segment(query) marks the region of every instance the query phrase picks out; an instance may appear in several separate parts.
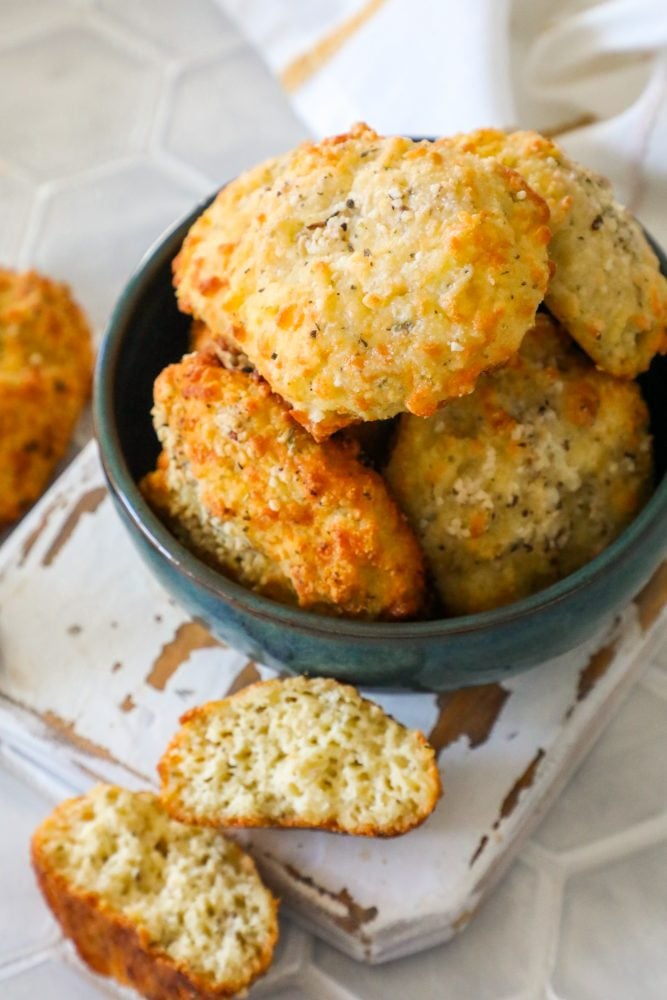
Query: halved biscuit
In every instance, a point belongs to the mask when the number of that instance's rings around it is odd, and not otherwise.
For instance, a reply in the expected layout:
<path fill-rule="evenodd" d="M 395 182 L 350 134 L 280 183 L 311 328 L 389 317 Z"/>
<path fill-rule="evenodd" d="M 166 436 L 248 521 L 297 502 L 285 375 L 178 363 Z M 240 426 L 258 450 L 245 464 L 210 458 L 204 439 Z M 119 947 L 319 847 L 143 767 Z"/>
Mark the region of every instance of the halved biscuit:
<path fill-rule="evenodd" d="M 193 709 L 182 718 L 182 725 L 159 763 L 162 799 L 169 813 L 187 822 L 223 827 L 267 826 L 316 828 L 367 836 L 397 836 L 421 824 L 432 811 L 442 790 L 434 752 L 420 732 L 403 727 L 353 688 L 330 679 L 300 677 L 256 683 L 228 698 Z"/>
<path fill-rule="evenodd" d="M 100 784 L 83 796 L 63 802 L 40 826 L 32 838 L 32 858 L 39 885 L 52 911 L 84 961 L 97 972 L 132 986 L 151 1000 L 207 1000 L 231 996 L 248 986 L 270 963 L 278 933 L 276 901 L 260 881 L 252 859 L 234 843 L 215 831 L 187 826 L 169 817 L 155 795 Z"/>

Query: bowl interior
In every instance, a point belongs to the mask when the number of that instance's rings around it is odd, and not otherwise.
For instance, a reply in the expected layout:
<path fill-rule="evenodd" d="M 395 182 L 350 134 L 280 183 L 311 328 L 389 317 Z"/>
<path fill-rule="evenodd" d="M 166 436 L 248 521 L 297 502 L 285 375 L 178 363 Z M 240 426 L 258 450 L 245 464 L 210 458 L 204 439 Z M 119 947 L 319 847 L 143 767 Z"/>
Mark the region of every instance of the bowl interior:
<path fill-rule="evenodd" d="M 413 623 L 363 623 L 329 618 L 286 607 L 252 593 L 208 569 L 183 550 L 162 525 L 146 526 L 153 519 L 135 483 L 154 466 L 159 450 L 150 415 L 154 379 L 166 365 L 179 359 L 188 348 L 189 318 L 178 311 L 172 283 L 171 263 L 192 223 L 207 204 L 208 200 L 166 234 L 145 257 L 117 304 L 99 356 L 96 376 L 95 407 L 97 430 L 113 484 L 136 523 L 165 550 L 182 551 L 174 559 L 182 569 L 193 571 L 229 597 L 241 597 L 266 614 L 273 614 L 288 625 L 310 620 L 313 627 L 328 632 L 342 630 L 352 635 L 386 634 L 388 628 L 395 636 L 433 633 L 448 634 L 492 627 L 497 623 L 525 615 L 581 587 L 593 574 L 603 571 L 627 542 L 639 538 L 643 527 L 659 510 L 667 518 L 667 357 L 655 358 L 650 370 L 639 379 L 650 409 L 658 487 L 657 492 L 629 529 L 589 564 L 565 579 L 530 597 L 503 608 L 464 617 Z M 667 274 L 667 258 L 651 240 L 660 259 L 663 272 Z"/>

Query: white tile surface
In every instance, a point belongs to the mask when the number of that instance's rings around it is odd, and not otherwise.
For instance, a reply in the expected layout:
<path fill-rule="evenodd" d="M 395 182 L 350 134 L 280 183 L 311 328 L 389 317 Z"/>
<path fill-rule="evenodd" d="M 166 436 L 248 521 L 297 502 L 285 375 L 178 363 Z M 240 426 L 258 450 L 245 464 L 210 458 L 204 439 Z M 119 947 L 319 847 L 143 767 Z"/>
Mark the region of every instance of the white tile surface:
<path fill-rule="evenodd" d="M 0 967 L 21 957 L 46 948 L 58 939 L 58 931 L 38 892 L 29 862 L 29 844 L 32 831 L 50 811 L 50 803 L 36 794 L 7 767 L 0 755 Z M 5 995 L 0 985 L 0 997 Z"/>
<path fill-rule="evenodd" d="M 172 57 L 195 56 L 219 46 L 221 40 L 234 30 L 215 4 L 207 0 L 188 0 L 187 4 L 179 0 L 143 0 L 139 3 L 134 0 L 96 0 L 97 8 L 132 31 L 153 42 L 167 55 Z"/>
<path fill-rule="evenodd" d="M 631 855 L 618 863 L 599 867 L 572 877 L 565 890 L 561 931 L 553 983 L 556 990 L 568 1000 L 662 1000 L 667 996 L 667 967 L 664 960 L 667 949 L 667 840 L 651 848 Z"/>
<path fill-rule="evenodd" d="M 12 260 L 17 256 L 26 226 L 33 195 L 32 185 L 5 164 L 0 162 L 0 261 Z"/>
<path fill-rule="evenodd" d="M 3 51 L 0 61 L 0 93 L 12 94 L 12 100 L 0 101 L 0 155 L 41 179 L 53 178 L 101 164 L 140 148 L 146 139 L 160 81 L 158 66 L 128 44 L 122 47 L 95 26 L 75 24 L 55 28 L 43 35 L 37 34 Z"/>
<path fill-rule="evenodd" d="M 74 968 L 56 958 L 50 957 L 20 971 L 10 979 L 5 981 L 0 978 L 0 989 L 3 1000 L 37 1000 L 37 998 L 64 1000 L 99 1000 L 110 995 L 94 980 L 82 975 Z"/>
<path fill-rule="evenodd" d="M 203 187 L 174 175 L 174 171 L 155 163 L 150 157 L 142 156 L 125 163 L 90 172 L 83 177 L 71 178 L 51 187 L 42 199 L 24 255 L 39 269 L 71 285 L 96 329 L 103 327 L 118 296 L 131 273 L 147 249 L 168 226 L 188 212 L 207 192 Z"/>
<path fill-rule="evenodd" d="M 211 179 L 212 184 L 219 185 L 236 175 L 239 171 L 275 154 L 290 148 L 305 137 L 305 130 L 288 108 L 276 104 L 274 80 L 255 54 L 239 42 L 202 62 L 185 68 L 173 81 L 170 111 L 165 128 L 164 146 L 169 152 L 195 166 Z"/>
<path fill-rule="evenodd" d="M 535 841 L 551 851 L 560 852 L 601 839 L 642 821 L 664 813 L 667 802 L 667 703 L 640 686 L 632 693 L 623 710 L 610 725 L 567 786 L 535 835 Z"/>

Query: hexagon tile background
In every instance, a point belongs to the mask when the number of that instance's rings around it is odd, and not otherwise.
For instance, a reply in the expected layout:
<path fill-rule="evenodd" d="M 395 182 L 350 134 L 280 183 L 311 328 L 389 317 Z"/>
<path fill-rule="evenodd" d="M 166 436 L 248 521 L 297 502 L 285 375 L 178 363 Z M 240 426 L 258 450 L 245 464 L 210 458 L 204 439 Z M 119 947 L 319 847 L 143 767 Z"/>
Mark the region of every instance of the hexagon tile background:
<path fill-rule="evenodd" d="M 240 169 L 291 146 L 307 134 L 268 69 L 211 0 L 0 0 L 0 263 L 21 268 L 32 266 L 69 283 L 100 334 L 121 288 L 147 248 L 163 230 Z M 663 1000 L 667 995 L 667 643 L 663 642 L 634 690 L 500 884 L 465 931 L 449 944 L 375 968 L 353 961 L 285 920 L 277 962 L 251 995 L 276 1000 L 612 1000 Z M 28 765 L 9 729 L 0 727 L 0 995 L 3 1000 L 89 1000 L 130 995 L 84 970 L 61 938 L 35 888 L 26 852 L 31 832 L 53 804 L 73 788 L 50 755 Z M 90 434 L 84 424 L 78 443 Z"/>
<path fill-rule="evenodd" d="M 226 180 L 257 161 L 292 146 L 306 135 L 268 71 L 211 0 L 98 0 L 1 0 L 0 13 L 0 261 L 20 267 L 34 266 L 70 284 L 99 332 L 105 324 L 118 293 L 143 254 L 160 233 Z"/>

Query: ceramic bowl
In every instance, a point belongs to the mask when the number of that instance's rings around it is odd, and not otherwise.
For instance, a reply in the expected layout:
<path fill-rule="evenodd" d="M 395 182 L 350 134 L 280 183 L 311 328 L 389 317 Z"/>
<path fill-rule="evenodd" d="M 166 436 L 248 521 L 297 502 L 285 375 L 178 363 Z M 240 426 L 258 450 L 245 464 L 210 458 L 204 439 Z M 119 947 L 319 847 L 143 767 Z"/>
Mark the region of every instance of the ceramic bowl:
<path fill-rule="evenodd" d="M 171 263 L 187 231 L 204 206 L 200 205 L 192 214 L 166 234 L 144 258 L 117 303 L 103 341 L 96 370 L 94 409 L 96 429 L 105 475 L 121 518 L 149 568 L 178 602 L 207 625 L 216 636 L 260 662 L 290 674 L 307 673 L 333 676 L 366 687 L 408 688 L 433 691 L 494 681 L 541 664 L 592 637 L 644 584 L 661 561 L 667 548 L 667 358 L 657 358 L 641 381 L 652 413 L 658 484 L 652 499 L 620 537 L 596 558 L 570 576 L 528 598 L 493 611 L 443 620 L 405 623 L 370 623 L 326 617 L 279 604 L 249 591 L 203 564 L 182 546 L 146 505 L 136 483 L 153 466 L 159 449 L 150 418 L 153 380 L 165 365 L 180 358 L 186 350 L 189 319 L 177 310 L 171 279 Z M 665 274 L 667 262 L 656 246 Z"/>

